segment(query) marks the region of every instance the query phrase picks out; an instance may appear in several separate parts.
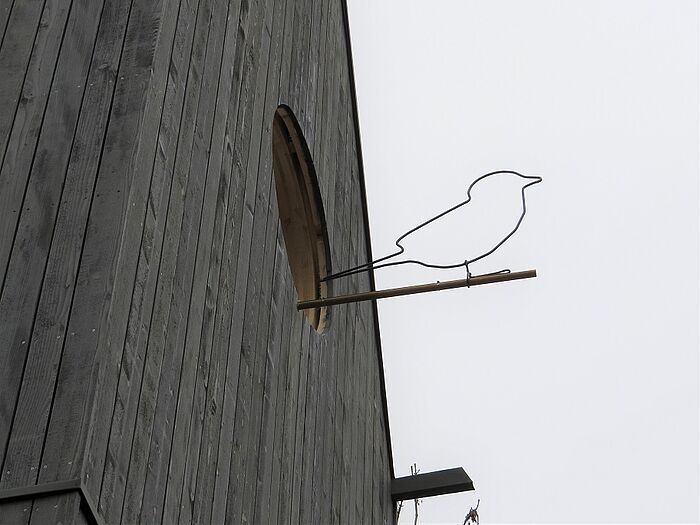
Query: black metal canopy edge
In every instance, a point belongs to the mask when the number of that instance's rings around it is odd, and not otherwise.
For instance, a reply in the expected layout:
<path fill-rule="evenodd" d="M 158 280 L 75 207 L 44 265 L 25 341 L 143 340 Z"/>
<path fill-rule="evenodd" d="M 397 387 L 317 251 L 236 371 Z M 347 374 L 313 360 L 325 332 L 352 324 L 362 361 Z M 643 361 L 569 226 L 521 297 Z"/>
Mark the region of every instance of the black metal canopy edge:
<path fill-rule="evenodd" d="M 467 491 L 474 490 L 474 484 L 462 467 L 455 468 L 408 476 L 393 479 L 391 487 L 392 501 L 397 501 L 408 500 Z"/>

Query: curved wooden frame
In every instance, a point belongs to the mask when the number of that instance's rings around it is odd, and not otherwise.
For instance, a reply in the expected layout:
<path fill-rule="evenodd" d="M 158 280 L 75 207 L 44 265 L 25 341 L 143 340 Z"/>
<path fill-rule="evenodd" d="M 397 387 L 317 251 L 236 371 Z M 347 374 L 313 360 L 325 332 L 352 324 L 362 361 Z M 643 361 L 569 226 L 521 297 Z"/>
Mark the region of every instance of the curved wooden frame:
<path fill-rule="evenodd" d="M 273 167 L 279 214 L 291 272 L 299 301 L 303 301 L 327 298 L 330 292 L 328 283 L 320 280 L 331 273 L 330 250 L 325 215 L 316 173 L 307 144 L 303 136 L 301 128 L 291 109 L 285 105 L 280 105 L 275 113 L 272 130 Z M 328 324 L 328 306 L 305 310 L 306 317 L 317 332 L 322 333 Z"/>

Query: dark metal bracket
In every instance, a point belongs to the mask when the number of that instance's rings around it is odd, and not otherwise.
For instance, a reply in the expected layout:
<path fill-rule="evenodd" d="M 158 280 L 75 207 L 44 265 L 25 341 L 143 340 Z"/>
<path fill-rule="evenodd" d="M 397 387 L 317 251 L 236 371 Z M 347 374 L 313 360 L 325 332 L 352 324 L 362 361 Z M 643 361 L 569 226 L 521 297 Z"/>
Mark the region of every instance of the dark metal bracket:
<path fill-rule="evenodd" d="M 391 486 L 391 495 L 394 502 L 398 501 L 416 499 L 434 496 L 474 490 L 474 486 L 472 481 L 462 467 L 455 468 L 408 476 L 393 479 Z"/>

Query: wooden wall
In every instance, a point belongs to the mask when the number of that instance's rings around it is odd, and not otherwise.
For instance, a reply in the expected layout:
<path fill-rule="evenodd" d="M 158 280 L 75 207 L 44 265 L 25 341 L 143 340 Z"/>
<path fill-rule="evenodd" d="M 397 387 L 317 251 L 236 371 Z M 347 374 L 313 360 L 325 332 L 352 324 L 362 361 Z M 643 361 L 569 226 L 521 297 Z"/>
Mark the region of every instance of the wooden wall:
<path fill-rule="evenodd" d="M 271 169 L 271 123 L 280 102 L 292 107 L 306 135 L 318 172 L 330 234 L 333 268 L 340 269 L 368 260 L 367 218 L 344 2 L 340 0 L 0 0 L 0 495 L 36 485 L 40 496 L 0 500 L 0 523 L 176 523 L 389 523 L 393 520 L 389 488 L 392 471 L 375 305 L 368 303 L 332 308 L 329 331 L 320 337 L 294 308 L 295 297 L 279 223 Z M 366 274 L 336 282 L 336 294 L 369 289 L 374 285 Z"/>

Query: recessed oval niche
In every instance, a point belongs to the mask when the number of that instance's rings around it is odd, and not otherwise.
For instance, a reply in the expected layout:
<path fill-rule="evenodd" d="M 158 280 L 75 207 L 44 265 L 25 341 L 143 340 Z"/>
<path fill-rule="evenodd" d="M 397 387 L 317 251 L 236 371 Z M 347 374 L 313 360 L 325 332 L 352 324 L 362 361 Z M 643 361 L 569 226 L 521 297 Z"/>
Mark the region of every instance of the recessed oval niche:
<path fill-rule="evenodd" d="M 280 220 L 290 268 L 295 288 L 300 301 L 319 299 L 328 297 L 328 283 L 321 280 L 331 272 L 328 236 L 324 211 L 316 173 L 307 144 L 298 121 L 289 107 L 281 104 L 275 113 L 272 129 L 273 169 Z M 328 314 L 327 307 L 305 310 L 305 314 L 309 322 L 318 333 L 322 333 L 328 324 Z"/>

